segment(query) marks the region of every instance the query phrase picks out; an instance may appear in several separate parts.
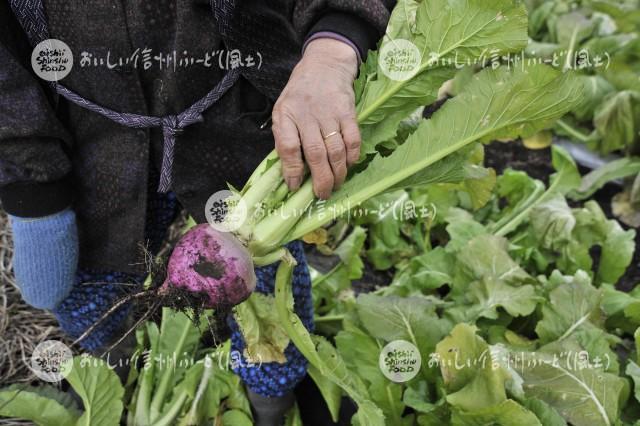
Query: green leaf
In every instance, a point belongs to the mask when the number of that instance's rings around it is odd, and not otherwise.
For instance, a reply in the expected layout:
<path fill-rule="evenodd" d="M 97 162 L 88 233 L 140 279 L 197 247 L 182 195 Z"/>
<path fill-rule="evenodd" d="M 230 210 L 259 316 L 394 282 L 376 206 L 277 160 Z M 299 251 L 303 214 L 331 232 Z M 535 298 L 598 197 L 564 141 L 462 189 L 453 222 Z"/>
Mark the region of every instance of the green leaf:
<path fill-rule="evenodd" d="M 573 49 L 577 46 L 584 40 L 588 38 L 593 34 L 597 27 L 598 22 L 596 20 L 587 18 L 584 14 L 578 11 L 559 16 L 556 22 L 556 37 L 555 41 L 563 46 L 569 47 Z"/>
<path fill-rule="evenodd" d="M 254 424 L 250 417 L 246 416 L 248 415 L 243 412 L 238 410 L 231 410 L 225 412 L 222 417 L 222 426 L 250 426 Z"/>
<path fill-rule="evenodd" d="M 84 411 L 76 425 L 99 426 L 119 425 L 123 407 L 122 399 L 124 392 L 123 386 L 114 371 L 109 368 L 103 360 L 87 357 L 74 357 L 72 368 L 66 379 L 74 390 L 83 401 Z"/>
<path fill-rule="evenodd" d="M 468 172 L 468 175 L 461 185 L 464 190 L 468 193 L 471 201 L 471 205 L 474 210 L 477 210 L 485 206 L 491 198 L 496 182 L 496 174 L 494 169 L 486 169 L 479 166 L 468 166 L 464 169 Z"/>
<path fill-rule="evenodd" d="M 552 151 L 552 164 L 556 172 L 550 178 L 550 184 L 548 192 L 552 193 L 555 192 L 560 193 L 564 195 L 580 186 L 581 182 L 581 176 L 575 162 L 569 153 L 564 149 L 557 146 L 553 146 Z"/>
<path fill-rule="evenodd" d="M 553 121 L 571 109 L 578 101 L 581 88 L 569 74 L 562 74 L 548 67 L 539 65 L 511 72 L 503 68 L 482 71 L 474 77 L 474 81 L 466 87 L 464 93 L 449 101 L 428 120 L 424 121 L 408 140 L 387 157 L 376 156 L 362 172 L 353 175 L 323 206 L 338 214 L 357 205 L 440 160 L 478 140 L 485 141 L 503 137 L 527 136 L 551 125 Z M 311 209 L 310 215 L 300 220 L 289 237 L 294 239 L 311 231 L 325 222 L 326 218 L 319 219 L 314 213 Z"/>
<path fill-rule="evenodd" d="M 465 276 L 475 280 L 489 279 L 503 281 L 510 284 L 519 285 L 529 282 L 533 282 L 533 279 L 509 256 L 508 251 L 509 243 L 505 238 L 488 235 L 481 235 L 471 240 L 458 254 L 458 263 L 460 270 L 464 271 Z"/>
<path fill-rule="evenodd" d="M 412 381 L 407 387 L 403 395 L 403 399 L 402 400 L 405 405 L 420 413 L 428 413 L 433 411 L 436 409 L 436 405 L 428 401 L 428 394 L 429 394 L 427 382 L 423 380 L 418 381 Z"/>
<path fill-rule="evenodd" d="M 458 410 L 465 412 L 473 412 L 497 405 L 507 400 L 505 389 L 505 381 L 509 378 L 509 374 L 499 365 L 494 366 L 489 348 L 485 341 L 475 333 L 478 328 L 461 322 L 455 326 L 449 335 L 437 344 L 436 351 L 441 372 L 447 392 L 446 401 Z"/>
<path fill-rule="evenodd" d="M 583 121 L 591 120 L 597 107 L 601 104 L 603 100 L 608 94 L 612 93 L 615 89 L 607 80 L 600 76 L 582 76 L 580 77 L 584 85 L 584 96 L 583 101 L 573 112 L 578 120 Z"/>
<path fill-rule="evenodd" d="M 363 227 L 355 226 L 351 232 L 341 243 L 335 250 L 334 252 L 340 259 L 346 270 L 346 277 L 350 280 L 358 279 L 362 277 L 364 265 L 360 257 L 360 253 L 366 239 L 367 231 Z"/>
<path fill-rule="evenodd" d="M 462 3 L 452 0 L 433 0 L 429 2 L 402 2 L 393 11 L 387 36 L 382 43 L 382 47 L 399 39 L 410 40 L 422 54 L 421 62 L 416 65 L 416 75 L 409 81 L 393 80 L 375 67 L 379 55 L 371 55 L 363 69 L 369 72 L 362 73 L 356 86 L 365 88 L 359 94 L 357 108 L 359 122 L 362 128 L 363 144 L 362 155 L 374 152 L 378 143 L 393 137 L 400 121 L 417 108 L 431 103 L 436 100 L 439 87 L 454 76 L 456 70 L 451 59 L 463 62 L 476 60 L 490 51 L 499 55 L 518 51 L 526 46 L 526 14 L 524 7 L 507 0 L 495 0 L 489 3 L 478 0 L 473 0 Z"/>
<path fill-rule="evenodd" d="M 193 364 L 185 373 L 181 381 L 174 387 L 172 399 L 167 403 L 168 411 L 172 409 L 176 411 L 175 407 L 181 405 L 188 408 L 187 414 L 180 421 L 180 426 L 185 425 L 202 424 L 206 420 L 215 419 L 218 411 L 221 398 L 221 387 L 209 386 L 212 380 L 214 365 L 215 361 L 210 358 L 205 359 Z M 162 413 L 161 418 L 168 414 L 172 413 Z M 170 423 L 175 423 L 174 418 Z"/>
<path fill-rule="evenodd" d="M 483 426 L 488 424 L 492 425 L 509 426 L 542 426 L 542 424 L 535 414 L 511 399 L 507 399 L 498 404 L 468 412 L 454 409 L 451 422 L 451 426 Z"/>
<path fill-rule="evenodd" d="M 534 311 L 540 299 L 535 293 L 534 287 L 530 285 L 525 285 L 518 287 L 514 287 L 507 285 L 504 281 L 497 279 L 486 278 L 470 285 L 470 293 L 469 298 L 473 304 L 468 308 L 472 318 L 483 317 L 497 320 L 498 316 L 497 308 L 501 307 L 510 315 L 515 317 L 529 315 Z"/>
<path fill-rule="evenodd" d="M 633 379 L 634 385 L 634 396 L 637 401 L 640 402 L 640 366 L 633 361 L 629 361 L 626 368 L 625 373 Z"/>
<path fill-rule="evenodd" d="M 631 151 L 635 148 L 639 138 L 640 126 L 640 92 L 630 91 L 623 91 L 613 95 L 603 102 L 595 112 L 594 119 L 594 124 L 597 131 L 601 138 L 595 148 L 602 153 L 607 154 L 617 150 Z"/>
<path fill-rule="evenodd" d="M 530 14 L 529 21 L 529 33 L 530 37 L 535 37 L 540 31 L 546 27 L 547 21 L 549 17 L 553 11 L 555 6 L 555 2 L 551 1 L 547 1 L 542 3 L 539 7 L 535 8 Z"/>
<path fill-rule="evenodd" d="M 136 389 L 136 399 L 133 405 L 135 406 L 134 423 L 144 425 L 150 424 L 150 407 L 153 389 L 157 375 L 157 366 L 152 357 L 145 361 L 145 365 L 141 372 Z M 145 329 L 148 340 L 148 349 L 151 356 L 158 353 L 159 337 L 160 333 L 157 325 L 153 322 L 146 322 Z"/>
<path fill-rule="evenodd" d="M 446 323 L 439 319 L 435 311 L 436 305 L 431 301 L 422 297 L 403 298 L 395 296 L 379 296 L 371 294 L 361 294 L 357 299 L 357 311 L 360 321 L 372 337 L 388 342 L 400 339 L 413 343 L 419 350 L 424 360 L 432 352 L 435 345 L 447 331 Z"/>
<path fill-rule="evenodd" d="M 449 253 L 455 254 L 465 247 L 472 240 L 477 237 L 489 234 L 485 226 L 476 221 L 467 211 L 459 208 L 451 208 L 448 213 L 446 220 L 448 223 L 446 230 L 449 235 L 449 241 L 444 250 Z"/>
<path fill-rule="evenodd" d="M 443 247 L 436 247 L 436 248 L 410 260 L 409 265 L 399 273 L 390 286 L 386 289 L 387 293 L 405 297 L 425 293 L 430 290 L 438 288 L 445 284 L 450 284 L 453 278 L 455 258 L 452 254 L 447 253 Z"/>
<path fill-rule="evenodd" d="M 612 181 L 640 174 L 640 158 L 636 157 L 625 157 L 610 162 L 592 171 L 583 177 L 582 183 L 578 189 L 570 194 L 571 198 L 577 200 L 584 200 L 590 197 L 606 184 Z"/>
<path fill-rule="evenodd" d="M 201 331 L 187 314 L 163 307 L 162 314 L 162 321 L 157 339 L 157 352 L 153 362 L 157 359 L 171 359 L 175 358 L 184 359 L 194 355 L 199 340 L 201 335 Z M 172 368 L 160 368 L 156 380 L 148 410 L 150 423 L 158 422 L 161 414 L 167 412 L 165 405 L 171 397 L 172 391 L 186 370 L 188 363 L 179 362 Z"/>
<path fill-rule="evenodd" d="M 592 287 L 590 278 L 585 272 L 580 271 L 573 277 L 563 277 L 566 281 L 559 285 L 549 293 L 549 303 L 542 306 L 542 318 L 534 328 L 542 343 L 565 339 L 576 331 L 582 329 L 602 326 L 603 320 L 600 309 L 601 291 Z"/>
<path fill-rule="evenodd" d="M 343 389 L 359 407 L 355 417 L 362 425 L 384 426 L 384 416 L 381 410 L 371 401 L 366 388 L 359 378 L 345 367 L 344 362 L 331 344 L 323 338 L 310 335 L 293 309 L 293 295 L 291 287 L 293 267 L 296 262 L 288 252 L 280 263 L 276 275 L 276 308 L 279 318 L 291 340 L 312 365 L 318 369 L 320 373 Z"/>
<path fill-rule="evenodd" d="M 308 374 L 313 380 L 320 391 L 326 403 L 332 418 L 333 422 L 338 422 L 342 396 L 342 391 L 340 387 L 329 379 L 320 373 L 318 369 L 312 365 L 309 365 L 308 370 Z"/>
<path fill-rule="evenodd" d="M 587 247 L 597 245 L 601 246 L 601 254 L 596 277 L 597 283 L 606 282 L 614 284 L 625 272 L 632 260 L 635 249 L 635 230 L 624 230 L 617 221 L 608 219 L 598 204 L 594 201 L 588 201 L 583 208 L 575 211 L 576 221 L 575 237 L 582 246 Z"/>
<path fill-rule="evenodd" d="M 69 400 L 69 394 L 64 394 L 51 386 L 45 385 L 36 387 L 32 386 L 22 386 L 14 385 L 0 390 L 0 416 L 16 418 L 32 421 L 38 425 L 47 426 L 72 425 L 76 424 L 82 413 L 74 406 L 73 400 Z"/>
<path fill-rule="evenodd" d="M 366 229 L 360 226 L 354 226 L 351 232 L 339 245 L 332 253 L 339 257 L 340 262 L 327 273 L 313 278 L 312 283 L 313 300 L 316 307 L 322 307 L 322 312 L 316 310 L 316 314 L 325 313 L 334 309 L 338 306 L 340 294 L 351 289 L 351 281 L 362 277 L 364 265 L 360 257 L 362 251 L 366 240 L 367 234 L 371 229 Z"/>
<path fill-rule="evenodd" d="M 372 337 L 353 324 L 347 321 L 344 329 L 337 334 L 335 338 L 336 346 L 346 365 L 349 369 L 357 372 L 367 386 L 373 402 L 382 409 L 388 424 L 399 424 L 405 406 L 402 400 L 403 385 L 392 382 L 383 375 L 379 366 L 379 357 L 382 350 L 382 345 Z"/>
<path fill-rule="evenodd" d="M 527 205 L 526 201 L 543 193 L 545 189 L 544 185 L 541 181 L 531 178 L 526 172 L 510 169 L 506 169 L 501 176 L 497 177 L 496 191 L 496 195 L 505 199 L 506 205 L 502 210 L 503 214 L 513 212 L 516 207 L 523 205 Z"/>
<path fill-rule="evenodd" d="M 534 234 L 543 248 L 551 250 L 558 250 L 565 245 L 571 240 L 573 230 L 576 224 L 576 220 L 564 196 L 559 194 L 548 200 L 539 204 L 532 209 L 531 214 L 531 223 Z"/>
<path fill-rule="evenodd" d="M 592 367 L 575 368 L 573 351 L 556 351 L 549 353 L 539 351 L 534 353 L 515 353 L 512 361 L 518 366 L 518 370 L 524 381 L 524 388 L 527 396 L 537 398 L 544 401 L 555 409 L 569 422 L 574 425 L 613 425 L 618 417 L 621 399 L 626 384 L 624 380 L 616 375 L 604 372 Z"/>
<path fill-rule="evenodd" d="M 236 306 L 234 314 L 246 342 L 245 357 L 256 364 L 272 362 L 285 363 L 286 359 L 284 352 L 290 341 L 277 315 L 274 298 L 260 293 L 254 292 L 246 301 Z"/>
<path fill-rule="evenodd" d="M 542 191 L 543 187 L 541 183 L 537 183 L 529 184 L 536 188 L 531 191 L 530 195 L 523 199 L 504 216 L 489 228 L 492 233 L 499 236 L 505 236 L 517 229 L 521 224 L 529 219 L 532 211 L 536 206 L 560 194 L 564 195 L 578 188 L 581 182 L 581 176 L 574 161 L 566 150 L 554 145 L 552 148 L 552 163 L 556 172 L 550 178 L 550 183 L 549 187 L 546 191 Z"/>
<path fill-rule="evenodd" d="M 609 15 L 616 20 L 615 21 L 620 30 L 624 32 L 635 31 L 639 30 L 640 11 L 635 0 L 590 0 L 590 6 L 595 10 Z"/>
<path fill-rule="evenodd" d="M 520 403 L 525 407 L 534 413 L 538 418 L 543 426 L 566 426 L 567 424 L 561 415 L 551 406 L 542 400 L 535 398 L 526 398 Z"/>

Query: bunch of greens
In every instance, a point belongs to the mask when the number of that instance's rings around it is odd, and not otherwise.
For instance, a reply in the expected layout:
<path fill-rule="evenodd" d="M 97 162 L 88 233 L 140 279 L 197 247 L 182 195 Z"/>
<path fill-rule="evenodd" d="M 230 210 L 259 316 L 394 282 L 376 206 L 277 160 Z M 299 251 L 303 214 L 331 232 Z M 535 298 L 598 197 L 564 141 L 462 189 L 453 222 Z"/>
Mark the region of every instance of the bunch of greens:
<path fill-rule="evenodd" d="M 184 313 L 164 309 L 160 326 L 150 321 L 137 331 L 138 348 L 127 360 L 98 359 L 85 355 L 75 357 L 67 381 L 82 401 L 83 412 L 69 394 L 47 385 L 22 387 L 14 386 L 0 391 L 0 416 L 15 417 L 30 420 L 41 426 L 99 425 L 104 426 L 125 424 L 132 425 L 191 425 L 214 424 L 225 426 L 249 426 L 253 424 L 250 406 L 239 379 L 229 368 L 231 343 L 227 342 L 214 349 L 202 347 L 199 343 L 204 327 L 199 327 Z M 131 367 L 127 382 L 123 384 L 113 370 L 121 362 Z"/>
<path fill-rule="evenodd" d="M 462 164 L 467 160 L 469 148 L 474 142 L 531 135 L 552 125 L 554 121 L 578 105 L 583 86 L 570 76 L 543 65 L 490 69 L 478 73 L 457 97 L 449 102 L 429 120 L 422 120 L 415 131 L 401 144 L 392 144 L 400 123 L 418 107 L 433 102 L 437 97 L 440 85 L 455 75 L 459 61 L 476 62 L 487 50 L 503 55 L 518 52 L 526 46 L 527 19 L 524 5 L 509 0 L 469 1 L 436 0 L 422 1 L 405 0 L 399 2 L 393 12 L 382 47 L 401 38 L 412 43 L 421 54 L 412 77 L 405 80 L 392 79 L 378 64 L 378 53 L 372 52 L 362 67 L 355 85 L 358 119 L 363 135 L 362 159 L 359 165 L 352 170 L 345 183 L 327 202 L 314 201 L 311 181 L 309 177 L 297 192 L 289 194 L 280 174 L 280 164 L 275 154 L 270 155 L 258 168 L 240 193 L 250 216 L 238 233 L 255 257 L 268 255 L 288 241 L 301 237 L 378 194 L 398 188 L 433 182 L 461 181 L 468 177 Z"/>

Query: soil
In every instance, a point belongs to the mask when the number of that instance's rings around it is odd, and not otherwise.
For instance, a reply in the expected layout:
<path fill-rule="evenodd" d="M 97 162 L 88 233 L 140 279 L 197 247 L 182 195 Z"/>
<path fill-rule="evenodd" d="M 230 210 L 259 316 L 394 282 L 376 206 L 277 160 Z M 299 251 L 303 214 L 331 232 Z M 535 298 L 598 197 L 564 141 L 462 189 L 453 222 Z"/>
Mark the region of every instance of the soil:
<path fill-rule="evenodd" d="M 352 281 L 352 288 L 356 294 L 367 293 L 390 284 L 394 274 L 390 271 L 376 271 L 370 263 L 363 259 L 364 265 L 363 275 L 360 279 Z M 305 254 L 309 265 L 321 273 L 324 274 L 328 272 L 339 263 L 339 259 L 337 255 L 328 256 L 321 253 L 316 249 L 314 245 L 305 244 Z"/>
<path fill-rule="evenodd" d="M 526 172 L 529 176 L 547 183 L 549 177 L 554 171 L 551 162 L 551 154 L 550 149 L 530 150 L 523 146 L 520 141 L 507 143 L 495 142 L 485 147 L 485 165 L 494 169 L 499 176 L 505 170 L 509 168 Z"/>

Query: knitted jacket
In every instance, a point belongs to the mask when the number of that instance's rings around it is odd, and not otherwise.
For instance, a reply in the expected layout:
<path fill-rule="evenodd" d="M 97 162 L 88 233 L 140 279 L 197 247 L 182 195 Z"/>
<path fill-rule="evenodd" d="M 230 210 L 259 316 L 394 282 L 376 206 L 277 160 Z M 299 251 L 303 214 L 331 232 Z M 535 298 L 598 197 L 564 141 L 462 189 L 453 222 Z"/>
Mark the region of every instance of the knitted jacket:
<path fill-rule="evenodd" d="M 300 56 L 304 41 L 318 32 L 330 31 L 350 39 L 364 57 L 382 35 L 394 0 L 238 0 L 225 26 L 215 17 L 207 0 L 106 1 L 102 0 L 43 0 L 50 37 L 66 42 L 75 56 L 72 72 L 60 82 L 85 98 L 115 111 L 157 116 L 180 113 L 209 91 L 221 78 L 228 64 L 221 52 L 235 49 L 243 62 L 241 78 L 215 105 L 203 113 L 204 121 L 187 127 L 178 137 L 175 150 L 172 188 L 181 203 L 197 221 L 204 221 L 204 204 L 211 194 L 230 185 L 241 187 L 253 169 L 274 146 L 270 126 L 261 126 L 269 119 L 272 107 Z M 125 127 L 58 97 L 31 69 L 31 46 L 6 1 L 0 1 L 0 199 L 5 210 L 17 216 L 39 217 L 73 206 L 77 216 L 80 242 L 80 268 L 140 273 L 144 267 L 142 251 L 150 165 L 160 169 L 163 137 L 161 129 L 136 129 Z M 208 66 L 200 61 L 209 56 Z"/>

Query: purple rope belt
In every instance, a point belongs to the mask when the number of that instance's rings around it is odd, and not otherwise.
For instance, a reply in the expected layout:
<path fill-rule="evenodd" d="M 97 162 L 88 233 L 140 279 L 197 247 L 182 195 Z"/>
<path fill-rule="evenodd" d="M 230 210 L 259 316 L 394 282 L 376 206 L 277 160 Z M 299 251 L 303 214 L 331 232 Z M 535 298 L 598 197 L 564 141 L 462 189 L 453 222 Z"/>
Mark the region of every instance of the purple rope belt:
<path fill-rule="evenodd" d="M 168 192 L 172 185 L 172 173 L 176 136 L 186 127 L 192 124 L 203 121 L 202 113 L 220 99 L 224 94 L 238 79 L 240 75 L 240 68 L 235 68 L 228 71 L 217 85 L 202 98 L 180 114 L 161 117 L 147 116 L 130 113 L 120 113 L 99 105 L 86 99 L 69 89 L 55 82 L 51 83 L 52 88 L 59 94 L 68 100 L 88 110 L 98 113 L 111 120 L 125 126 L 135 128 L 141 128 L 162 127 L 164 140 L 163 147 L 163 155 L 158 192 Z M 18 20 L 27 34 L 33 47 L 44 40 L 49 38 L 47 23 L 42 0 L 10 0 L 10 4 Z M 228 20 L 233 11 L 234 5 L 234 0 L 212 0 L 211 5 L 219 25 L 223 29 L 228 26 Z"/>
<path fill-rule="evenodd" d="M 163 148 L 163 154 L 158 191 L 162 193 L 168 192 L 172 184 L 172 175 L 174 152 L 176 137 L 186 126 L 203 121 L 202 113 L 214 104 L 237 80 L 241 72 L 237 68 L 229 70 L 214 88 L 202 98 L 180 114 L 161 117 L 148 116 L 130 113 L 117 112 L 89 101 L 60 84 L 55 85 L 56 92 L 68 100 L 84 108 L 102 115 L 124 126 L 136 128 L 162 127 L 164 139 Z"/>

